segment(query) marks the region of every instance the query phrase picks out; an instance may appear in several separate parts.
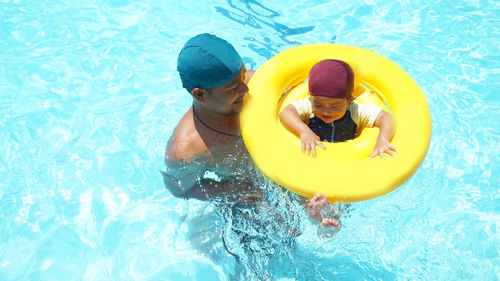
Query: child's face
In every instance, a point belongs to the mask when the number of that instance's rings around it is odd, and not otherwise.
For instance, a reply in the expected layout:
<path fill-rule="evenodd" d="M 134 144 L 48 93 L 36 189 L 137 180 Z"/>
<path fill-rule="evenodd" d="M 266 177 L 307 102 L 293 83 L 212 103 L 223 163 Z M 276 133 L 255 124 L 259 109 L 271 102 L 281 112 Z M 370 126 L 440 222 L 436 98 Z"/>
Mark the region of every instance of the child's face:
<path fill-rule="evenodd" d="M 353 99 L 351 98 L 335 98 L 319 96 L 311 96 L 312 108 L 315 116 L 319 118 L 326 123 L 331 123 L 343 117 L 346 112 L 348 107 Z"/>

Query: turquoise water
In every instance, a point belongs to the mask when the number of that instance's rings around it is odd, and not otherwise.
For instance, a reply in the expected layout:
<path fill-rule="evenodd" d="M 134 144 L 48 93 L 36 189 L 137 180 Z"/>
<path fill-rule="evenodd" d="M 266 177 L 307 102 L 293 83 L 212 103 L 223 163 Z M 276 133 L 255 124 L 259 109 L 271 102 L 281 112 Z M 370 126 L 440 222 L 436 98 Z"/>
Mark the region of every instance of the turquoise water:
<path fill-rule="evenodd" d="M 0 280 L 232 280 L 240 276 L 245 280 L 500 280 L 500 167 L 499 28 L 500 4 L 496 1 L 252 1 L 62 1 L 0 1 Z M 302 232 L 292 250 L 278 252 L 272 257 L 237 263 L 224 249 L 217 232 L 226 226 L 213 206 L 194 201 L 186 202 L 173 197 L 165 190 L 159 170 L 164 169 L 163 151 L 176 123 L 190 106 L 190 98 L 182 88 L 176 70 L 176 58 L 180 48 L 189 37 L 203 32 L 211 32 L 232 42 L 249 68 L 256 69 L 276 53 L 297 45 L 321 42 L 341 43 L 370 49 L 396 62 L 414 78 L 426 96 L 433 119 L 433 134 L 428 156 L 415 176 L 395 192 L 374 200 L 352 204 L 342 217 L 343 229 L 333 239 L 319 239 L 312 224 L 301 221 Z M 237 247 L 235 240 L 227 236 L 229 248 Z"/>

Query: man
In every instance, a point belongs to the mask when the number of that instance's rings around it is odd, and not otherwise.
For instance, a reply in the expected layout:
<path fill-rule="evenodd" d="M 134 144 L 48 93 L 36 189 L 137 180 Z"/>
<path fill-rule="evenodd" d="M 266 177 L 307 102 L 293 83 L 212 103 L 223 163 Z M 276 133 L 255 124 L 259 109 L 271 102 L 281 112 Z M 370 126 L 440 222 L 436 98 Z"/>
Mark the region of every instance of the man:
<path fill-rule="evenodd" d="M 219 231 L 217 227 L 207 230 L 196 221 L 192 231 L 195 237 L 214 236 L 208 241 L 216 241 L 221 238 L 225 256 L 228 252 L 238 261 L 238 265 L 264 279 L 267 269 L 266 264 L 273 258 L 281 255 L 286 256 L 285 251 L 294 251 L 295 239 L 301 232 L 301 220 L 296 211 L 295 201 L 277 186 L 271 186 L 265 183 L 266 178 L 256 172 L 241 137 L 239 123 L 239 114 L 243 107 L 243 100 L 248 91 L 247 83 L 255 72 L 246 69 L 239 55 L 230 43 L 213 35 L 201 34 L 190 39 L 181 50 L 178 60 L 178 69 L 183 85 L 193 98 L 192 106 L 181 119 L 168 142 L 165 154 L 166 170 L 163 174 L 166 188 L 176 197 L 206 200 L 219 197 L 222 204 L 216 204 L 215 212 L 225 222 Z M 209 253 L 216 253 L 222 248 L 214 245 Z M 218 225 L 216 220 L 208 225 Z"/>
<path fill-rule="evenodd" d="M 240 210 L 255 204 L 270 206 L 268 197 L 263 204 L 263 186 L 258 182 L 263 178 L 253 171 L 254 166 L 242 141 L 239 124 L 239 114 L 243 107 L 243 100 L 248 91 L 247 84 L 255 72 L 246 69 L 239 55 L 231 44 L 222 39 L 210 34 L 201 34 L 189 39 L 179 54 L 177 67 L 184 87 L 191 95 L 193 99 L 192 107 L 183 116 L 167 144 L 165 155 L 166 170 L 163 174 L 165 186 L 176 197 L 207 200 L 225 193 L 224 199 L 232 195 Z M 274 221 L 299 221 L 289 218 L 293 217 L 291 203 L 287 196 L 280 196 L 282 209 L 272 216 Z M 299 233 L 298 227 L 280 227 L 287 235 Z M 261 224 L 270 226 L 267 220 Z"/>
<path fill-rule="evenodd" d="M 222 39 L 210 34 L 200 34 L 190 39 L 181 50 L 178 59 L 178 69 L 184 88 L 192 95 L 193 101 L 192 107 L 183 116 L 167 144 L 165 155 L 167 170 L 163 173 L 165 186 L 175 197 L 194 198 L 202 200 L 207 200 L 223 192 L 233 189 L 238 182 L 245 181 L 245 173 L 242 169 L 248 157 L 241 138 L 239 123 L 239 115 L 243 106 L 243 99 L 248 90 L 247 84 L 254 72 L 245 68 L 240 56 L 231 44 Z"/>

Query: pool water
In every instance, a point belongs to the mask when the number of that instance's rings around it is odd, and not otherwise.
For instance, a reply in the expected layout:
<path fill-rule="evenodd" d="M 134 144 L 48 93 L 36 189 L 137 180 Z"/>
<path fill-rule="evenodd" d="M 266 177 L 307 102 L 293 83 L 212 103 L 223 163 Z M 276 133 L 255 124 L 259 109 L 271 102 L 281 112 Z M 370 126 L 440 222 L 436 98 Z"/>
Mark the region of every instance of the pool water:
<path fill-rule="evenodd" d="M 0 0 L 0 252 L 0 280 L 447 280 L 500 280 L 500 168 L 499 25 L 500 3 L 492 0 L 434 1 L 258 1 L 254 0 L 178 1 L 125 0 L 79 1 L 44 1 Z M 432 141 L 427 157 L 414 177 L 397 190 L 383 197 L 342 207 L 342 230 L 330 239 L 318 238 L 315 227 L 304 219 L 301 207 L 286 200 L 272 203 L 300 230 L 291 243 L 279 242 L 286 235 L 277 230 L 268 239 L 272 246 L 247 244 L 253 251 L 242 250 L 233 234 L 222 231 L 231 223 L 225 210 L 211 204 L 175 199 L 164 187 L 160 171 L 164 169 L 164 148 L 176 124 L 190 105 L 190 97 L 182 88 L 176 69 L 176 59 L 181 47 L 190 37 L 203 32 L 210 32 L 230 41 L 240 53 L 248 69 L 256 69 L 275 54 L 294 46 L 319 42 L 347 44 L 366 48 L 390 59 L 407 71 L 420 86 L 428 101 L 433 121 Z M 270 183 L 264 183 L 270 193 L 286 193 Z M 256 217 L 259 213 L 245 214 Z"/>

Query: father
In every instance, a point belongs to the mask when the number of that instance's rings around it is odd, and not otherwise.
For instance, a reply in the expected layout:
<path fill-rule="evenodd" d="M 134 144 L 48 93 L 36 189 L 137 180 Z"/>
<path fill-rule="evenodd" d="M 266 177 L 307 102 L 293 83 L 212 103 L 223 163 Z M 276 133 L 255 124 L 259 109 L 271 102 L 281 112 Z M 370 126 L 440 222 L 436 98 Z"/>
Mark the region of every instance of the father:
<path fill-rule="evenodd" d="M 192 107 L 185 113 L 168 142 L 165 154 L 166 170 L 163 174 L 165 186 L 176 197 L 207 200 L 223 194 L 236 196 L 237 201 L 249 203 L 260 200 L 262 190 L 256 189 L 255 174 L 250 171 L 253 166 L 249 160 L 249 156 L 242 140 L 239 125 L 239 115 L 243 106 L 243 98 L 248 92 L 247 84 L 254 72 L 245 68 L 240 56 L 231 44 L 222 39 L 210 34 L 200 34 L 190 39 L 181 50 L 178 59 L 178 70 L 184 87 L 193 97 Z M 318 195 L 307 206 L 307 212 L 310 218 L 321 223 L 322 228 L 333 227 L 338 230 L 339 224 L 334 220 L 324 220 L 320 212 L 327 205 L 326 197 Z"/>
<path fill-rule="evenodd" d="M 183 116 L 167 144 L 165 155 L 167 170 L 163 173 L 165 186 L 175 197 L 190 198 L 206 200 L 224 192 L 233 190 L 244 179 L 245 171 L 241 169 L 247 156 L 241 137 L 239 122 L 239 115 L 243 106 L 243 99 L 248 90 L 247 84 L 255 71 L 246 69 L 240 56 L 231 44 L 222 39 L 210 34 L 200 34 L 190 39 L 182 49 L 179 55 L 177 69 L 180 75 L 183 86 L 191 95 L 193 99 L 192 107 Z"/>

